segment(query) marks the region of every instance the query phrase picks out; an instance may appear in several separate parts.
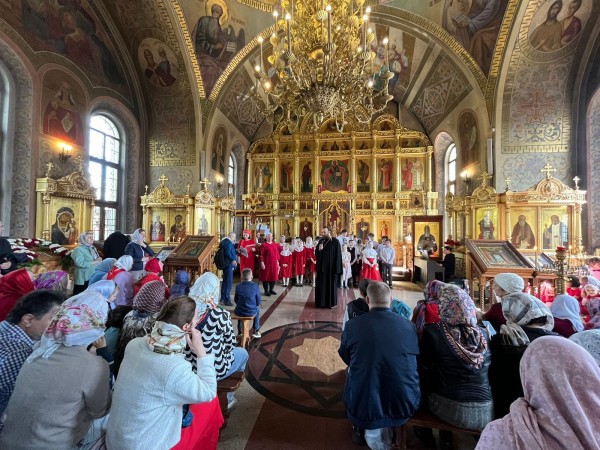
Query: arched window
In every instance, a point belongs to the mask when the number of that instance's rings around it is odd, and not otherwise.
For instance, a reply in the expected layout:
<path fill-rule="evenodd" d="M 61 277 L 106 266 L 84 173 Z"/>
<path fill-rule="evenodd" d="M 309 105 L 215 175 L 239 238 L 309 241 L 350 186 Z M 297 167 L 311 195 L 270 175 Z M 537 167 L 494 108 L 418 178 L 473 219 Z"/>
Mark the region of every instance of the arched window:
<path fill-rule="evenodd" d="M 90 122 L 90 129 L 89 170 L 91 177 L 91 184 L 96 190 L 97 200 L 92 215 L 92 229 L 95 240 L 103 240 L 115 230 L 118 222 L 118 207 L 120 196 L 121 172 L 121 158 L 122 140 L 115 123 L 105 116 L 99 114 L 91 117 Z"/>
<path fill-rule="evenodd" d="M 230 155 L 229 161 L 228 182 L 228 195 L 236 197 L 235 196 L 235 187 L 236 181 L 235 166 L 235 162 L 233 156 L 234 155 Z"/>
<path fill-rule="evenodd" d="M 447 192 L 454 194 L 456 194 L 456 183 L 457 161 L 457 154 L 456 145 L 453 143 L 448 147 L 447 152 L 446 168 L 447 174 Z"/>

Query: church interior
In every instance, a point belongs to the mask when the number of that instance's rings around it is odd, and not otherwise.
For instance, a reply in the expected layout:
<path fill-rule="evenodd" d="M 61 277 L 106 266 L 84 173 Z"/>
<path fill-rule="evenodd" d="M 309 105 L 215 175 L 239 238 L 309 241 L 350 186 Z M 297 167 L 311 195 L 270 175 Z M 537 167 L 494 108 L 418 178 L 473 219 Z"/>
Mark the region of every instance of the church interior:
<path fill-rule="evenodd" d="M 233 231 L 240 240 L 245 229 L 258 244 L 268 235 L 314 239 L 327 227 L 335 238 L 345 230 L 360 240 L 389 238 L 395 251 L 392 296 L 414 308 L 423 297 L 423 287 L 438 275 L 446 244 L 454 248 L 456 273 L 480 310 L 489 309 L 494 277 L 503 270 L 520 274 L 537 297 L 565 293 L 565 276 L 583 274 L 589 258 L 600 254 L 600 179 L 591 173 L 600 161 L 600 1 L 585 0 L 0 0 L 0 138 L 1 164 L 0 219 L 9 238 L 57 243 L 65 252 L 79 243 L 79 234 L 90 229 L 98 246 L 116 230 L 129 234 L 145 228 L 149 246 L 163 258 L 165 280 L 173 283 L 177 269 L 185 268 L 194 278 L 209 270 L 219 274 L 211 259 L 220 241 Z M 315 288 L 306 282 L 302 287 L 275 286 L 276 296 L 263 297 L 261 339 L 251 339 L 245 379 L 236 391 L 238 401 L 219 437 L 218 449 L 356 449 L 342 397 L 347 365 L 338 357 L 345 304 L 360 297 L 358 289 L 340 290 L 335 309 L 315 309 Z M 62 257 L 40 248 L 36 256 L 44 267 L 60 267 Z M 454 432 L 454 448 L 473 449 L 478 443 L 469 433 Z M 409 426 L 406 437 L 408 448 L 428 448 Z"/>

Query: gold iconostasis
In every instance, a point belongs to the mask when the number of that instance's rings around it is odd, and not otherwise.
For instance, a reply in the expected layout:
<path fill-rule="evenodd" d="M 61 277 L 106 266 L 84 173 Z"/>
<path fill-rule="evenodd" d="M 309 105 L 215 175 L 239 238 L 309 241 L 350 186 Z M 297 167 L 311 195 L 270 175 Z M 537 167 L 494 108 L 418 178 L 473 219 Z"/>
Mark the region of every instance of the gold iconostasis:
<path fill-rule="evenodd" d="M 420 132 L 405 128 L 391 115 L 382 115 L 369 126 L 354 126 L 348 123 L 339 133 L 334 120 L 326 121 L 316 134 L 302 129 L 292 135 L 286 127 L 280 127 L 271 135 L 252 144 L 248 153 L 248 166 L 247 193 L 244 197 L 246 209 L 237 213 L 245 216 L 245 226 L 260 236 L 269 230 L 277 235 L 306 237 L 316 235 L 324 225 L 330 228 L 335 236 L 345 228 L 362 238 L 372 231 L 379 240 L 384 235 L 401 241 L 411 234 L 411 217 L 437 214 L 437 193 L 432 191 L 432 158 L 433 148 L 427 136 Z"/>

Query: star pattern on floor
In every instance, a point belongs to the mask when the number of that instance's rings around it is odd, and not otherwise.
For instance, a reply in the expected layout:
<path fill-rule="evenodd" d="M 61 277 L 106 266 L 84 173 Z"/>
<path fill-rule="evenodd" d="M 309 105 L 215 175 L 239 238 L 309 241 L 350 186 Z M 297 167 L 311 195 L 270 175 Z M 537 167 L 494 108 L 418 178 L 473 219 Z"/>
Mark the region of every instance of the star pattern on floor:
<path fill-rule="evenodd" d="M 332 336 L 328 336 L 323 338 L 317 339 L 305 338 L 302 345 L 291 349 L 296 354 L 300 357 L 297 362 L 297 366 L 312 367 L 320 371 L 324 374 L 328 376 L 332 375 L 346 368 L 346 364 L 340 358 L 337 351 L 340 345 L 340 340 Z"/>
<path fill-rule="evenodd" d="M 250 348 L 247 379 L 254 389 L 267 398 L 284 407 L 304 413 L 323 417 L 344 418 L 346 414 L 342 399 L 346 376 L 345 371 L 346 366 L 337 354 L 341 333 L 341 324 L 327 321 L 310 321 L 290 324 L 274 328 L 264 333 L 261 338 Z M 316 356 L 328 353 L 326 358 Z"/>

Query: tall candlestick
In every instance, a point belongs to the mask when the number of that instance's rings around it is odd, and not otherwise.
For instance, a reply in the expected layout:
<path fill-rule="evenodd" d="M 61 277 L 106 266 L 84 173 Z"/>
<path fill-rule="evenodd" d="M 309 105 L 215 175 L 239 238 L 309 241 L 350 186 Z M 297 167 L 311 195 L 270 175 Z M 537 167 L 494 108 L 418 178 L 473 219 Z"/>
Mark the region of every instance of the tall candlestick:
<path fill-rule="evenodd" d="M 273 11 L 274 22 L 275 26 L 274 32 L 275 36 L 277 34 L 278 22 L 278 13 L 275 9 L 275 11 Z"/>
<path fill-rule="evenodd" d="M 385 61 L 386 69 L 390 70 L 389 69 L 389 40 L 386 36 L 386 38 L 384 38 L 383 42 L 385 46 Z"/>
<path fill-rule="evenodd" d="M 258 36 L 258 41 L 260 45 L 260 66 L 261 72 L 264 72 L 263 65 L 263 40 L 262 36 Z"/>
<path fill-rule="evenodd" d="M 285 18 L 287 22 L 287 38 L 288 50 L 291 54 L 292 49 L 291 30 L 291 18 L 290 14 L 286 14 Z"/>
<path fill-rule="evenodd" d="M 368 16 L 365 14 L 363 17 L 363 47 L 364 51 L 366 51 L 367 31 L 368 20 Z"/>
<path fill-rule="evenodd" d="M 330 45 L 332 41 L 331 28 L 331 5 L 328 4 L 326 7 L 327 15 L 328 38 L 328 43 L 330 43 Z"/>

